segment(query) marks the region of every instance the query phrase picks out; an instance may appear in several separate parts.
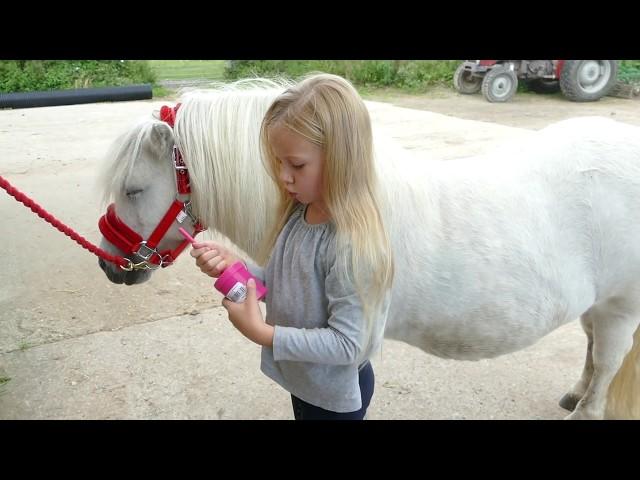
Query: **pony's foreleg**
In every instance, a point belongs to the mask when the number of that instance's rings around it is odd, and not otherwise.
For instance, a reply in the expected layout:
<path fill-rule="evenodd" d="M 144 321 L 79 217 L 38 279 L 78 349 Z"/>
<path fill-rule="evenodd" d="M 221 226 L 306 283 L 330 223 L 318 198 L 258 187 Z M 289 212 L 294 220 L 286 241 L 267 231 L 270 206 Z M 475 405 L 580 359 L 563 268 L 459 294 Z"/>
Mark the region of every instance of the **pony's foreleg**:
<path fill-rule="evenodd" d="M 579 381 L 575 384 L 571 390 L 562 397 L 559 403 L 560 407 L 570 411 L 574 410 L 577 404 L 583 397 L 591 381 L 593 373 L 593 325 L 588 315 L 582 315 L 580 319 L 583 329 L 587 337 L 587 349 L 584 367 Z"/>
<path fill-rule="evenodd" d="M 622 297 L 613 297 L 595 305 L 585 313 L 592 325 L 593 331 L 593 344 L 592 348 L 593 366 L 593 375 L 584 395 L 577 405 L 573 413 L 569 415 L 566 419 L 603 419 L 605 413 L 607 393 L 610 384 L 616 373 L 622 364 L 625 356 L 631 349 L 633 341 L 633 335 L 640 322 L 634 298 L 631 302 Z"/>

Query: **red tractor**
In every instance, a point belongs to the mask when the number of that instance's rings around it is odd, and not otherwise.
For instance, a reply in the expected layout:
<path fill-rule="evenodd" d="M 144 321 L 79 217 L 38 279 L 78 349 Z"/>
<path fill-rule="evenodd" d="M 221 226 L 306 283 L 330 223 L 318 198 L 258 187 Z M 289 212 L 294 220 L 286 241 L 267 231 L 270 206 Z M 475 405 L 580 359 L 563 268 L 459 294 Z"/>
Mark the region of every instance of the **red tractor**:
<path fill-rule="evenodd" d="M 539 93 L 550 93 L 561 91 L 569 100 L 579 102 L 595 101 L 608 94 L 615 85 L 619 63 L 614 60 L 466 60 L 458 67 L 454 75 L 454 86 L 459 93 L 469 94 L 478 93 L 481 89 L 485 98 L 490 102 L 505 102 L 511 99 L 516 92 L 519 80 L 523 80 L 530 89 Z"/>

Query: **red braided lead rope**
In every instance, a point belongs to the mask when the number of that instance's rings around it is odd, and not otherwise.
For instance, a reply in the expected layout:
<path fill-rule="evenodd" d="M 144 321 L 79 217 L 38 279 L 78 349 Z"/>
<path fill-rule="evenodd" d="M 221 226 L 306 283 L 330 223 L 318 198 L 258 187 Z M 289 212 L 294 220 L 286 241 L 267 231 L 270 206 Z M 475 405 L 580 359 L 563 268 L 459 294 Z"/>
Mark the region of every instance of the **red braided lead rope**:
<path fill-rule="evenodd" d="M 0 176 L 0 187 L 39 216 L 60 231 L 71 238 L 84 248 L 101 258 L 109 262 L 117 264 L 124 268 L 129 265 L 129 261 L 122 257 L 112 255 L 96 246 L 77 233 L 72 229 L 61 222 L 34 201 L 11 185 L 7 180 Z"/>

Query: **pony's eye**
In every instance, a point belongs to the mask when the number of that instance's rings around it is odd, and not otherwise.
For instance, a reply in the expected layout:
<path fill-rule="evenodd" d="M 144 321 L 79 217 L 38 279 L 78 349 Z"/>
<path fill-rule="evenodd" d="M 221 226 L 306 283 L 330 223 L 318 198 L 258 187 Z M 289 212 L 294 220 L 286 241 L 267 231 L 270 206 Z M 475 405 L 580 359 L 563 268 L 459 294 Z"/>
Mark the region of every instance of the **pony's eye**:
<path fill-rule="evenodd" d="M 138 197 L 143 191 L 143 189 L 131 189 L 133 190 L 129 190 L 126 192 L 126 196 L 130 199 L 134 199 Z"/>

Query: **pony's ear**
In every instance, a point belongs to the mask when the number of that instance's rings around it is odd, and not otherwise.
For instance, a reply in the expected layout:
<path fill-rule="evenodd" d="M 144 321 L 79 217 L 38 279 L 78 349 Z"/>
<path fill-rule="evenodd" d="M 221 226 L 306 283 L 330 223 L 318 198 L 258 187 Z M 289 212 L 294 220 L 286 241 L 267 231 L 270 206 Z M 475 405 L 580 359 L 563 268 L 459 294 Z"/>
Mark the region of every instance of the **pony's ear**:
<path fill-rule="evenodd" d="M 163 122 L 158 122 L 154 124 L 150 133 L 150 146 L 160 154 L 160 156 L 173 148 L 174 140 L 173 132 L 170 126 Z"/>

